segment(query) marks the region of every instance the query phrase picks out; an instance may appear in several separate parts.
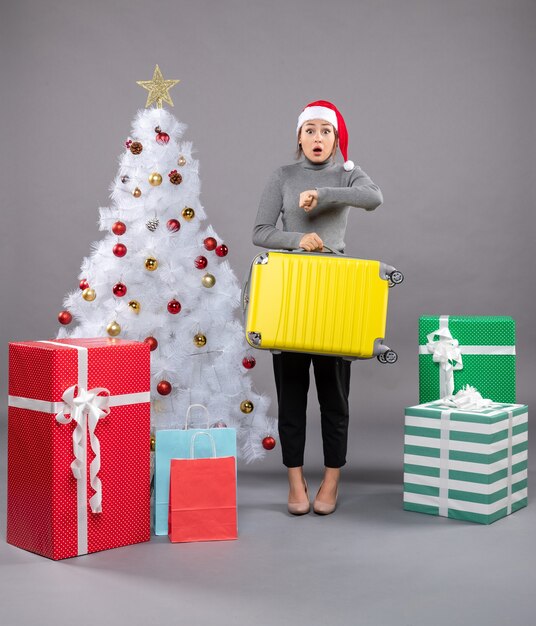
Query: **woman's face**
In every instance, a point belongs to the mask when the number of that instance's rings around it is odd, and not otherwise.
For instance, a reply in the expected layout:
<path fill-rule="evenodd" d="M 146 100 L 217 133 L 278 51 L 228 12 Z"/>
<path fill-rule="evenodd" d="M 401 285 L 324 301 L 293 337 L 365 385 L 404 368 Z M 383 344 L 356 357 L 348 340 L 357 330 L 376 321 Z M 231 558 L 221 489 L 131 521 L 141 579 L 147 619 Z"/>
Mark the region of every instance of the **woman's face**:
<path fill-rule="evenodd" d="M 333 150 L 335 143 L 335 134 L 333 125 L 321 119 L 316 119 L 305 122 L 301 128 L 299 139 L 304 155 L 311 161 L 315 163 L 322 163 L 332 156 Z"/>

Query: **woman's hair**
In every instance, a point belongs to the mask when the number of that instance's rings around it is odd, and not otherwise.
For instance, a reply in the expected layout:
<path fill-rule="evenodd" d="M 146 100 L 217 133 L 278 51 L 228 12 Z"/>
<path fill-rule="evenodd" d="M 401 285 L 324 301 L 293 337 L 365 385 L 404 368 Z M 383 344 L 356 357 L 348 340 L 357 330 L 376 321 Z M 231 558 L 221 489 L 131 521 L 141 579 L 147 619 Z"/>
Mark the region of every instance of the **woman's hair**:
<path fill-rule="evenodd" d="M 300 137 L 303 125 L 299 130 L 297 136 L 297 142 L 295 158 L 299 160 L 302 156 L 303 152 L 302 148 L 300 144 Z M 332 125 L 333 130 L 335 135 L 335 140 L 332 152 L 328 158 L 334 158 L 339 144 L 339 137 L 337 129 Z"/>

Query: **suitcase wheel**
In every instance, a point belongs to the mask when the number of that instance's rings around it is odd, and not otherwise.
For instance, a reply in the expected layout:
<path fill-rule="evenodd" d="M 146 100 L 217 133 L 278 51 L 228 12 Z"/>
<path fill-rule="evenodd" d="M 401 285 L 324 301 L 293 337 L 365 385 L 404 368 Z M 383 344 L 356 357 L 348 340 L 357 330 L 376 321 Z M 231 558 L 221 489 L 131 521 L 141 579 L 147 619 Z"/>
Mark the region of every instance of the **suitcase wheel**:
<path fill-rule="evenodd" d="M 377 357 L 380 362 L 383 363 L 393 364 L 397 362 L 398 358 L 398 357 L 397 353 L 390 349 L 385 352 L 378 355 Z"/>
<path fill-rule="evenodd" d="M 394 285 L 399 284 L 403 282 L 404 278 L 403 274 L 400 271 L 396 270 L 389 275 L 389 287 L 393 287 Z"/>
<path fill-rule="evenodd" d="M 384 356 L 386 363 L 391 364 L 395 363 L 398 359 L 398 357 L 397 353 L 392 350 L 388 350 L 384 355 Z"/>

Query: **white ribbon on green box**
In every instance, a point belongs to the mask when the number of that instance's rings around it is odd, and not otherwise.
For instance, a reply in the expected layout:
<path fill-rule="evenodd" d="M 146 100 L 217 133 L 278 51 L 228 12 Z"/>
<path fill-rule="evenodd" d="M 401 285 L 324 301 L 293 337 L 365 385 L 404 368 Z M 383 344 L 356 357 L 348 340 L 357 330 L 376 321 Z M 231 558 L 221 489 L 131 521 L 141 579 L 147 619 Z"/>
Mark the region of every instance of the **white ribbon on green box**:
<path fill-rule="evenodd" d="M 58 423 L 67 424 L 74 420 L 76 426 L 73 432 L 73 451 L 74 459 L 71 465 L 73 475 L 77 481 L 77 521 L 78 555 L 88 554 L 88 537 L 87 520 L 88 506 L 86 477 L 88 441 L 87 434 L 89 429 L 89 446 L 95 456 L 90 465 L 90 485 L 95 492 L 88 502 L 92 513 L 102 513 L 102 484 L 98 474 L 101 465 L 100 444 L 95 432 L 99 420 L 109 415 L 111 407 L 150 402 L 150 392 L 143 392 L 111 396 L 107 388 L 95 388 L 88 391 L 88 351 L 86 347 L 51 341 L 38 342 L 76 349 L 78 353 L 78 365 L 77 384 L 71 386 L 64 391 L 61 402 L 52 402 L 16 396 L 8 396 L 8 406 L 46 413 L 55 414 Z"/>
<path fill-rule="evenodd" d="M 439 329 L 427 335 L 427 344 L 419 346 L 419 354 L 432 354 L 434 362 L 439 363 L 440 393 L 441 398 L 452 395 L 454 388 L 454 371 L 463 369 L 462 355 L 515 355 L 515 345 L 460 345 L 457 339 L 453 338 L 449 326 L 449 315 L 440 315 L 439 320 Z"/>
<path fill-rule="evenodd" d="M 449 474 L 449 457 L 450 417 L 453 409 L 442 410 L 441 417 L 440 457 L 439 494 L 439 516 L 448 517 L 448 504 L 449 498 L 448 494 Z M 508 410 L 508 434 L 507 457 L 507 515 L 510 515 L 512 511 L 512 438 L 513 410 Z"/>
<path fill-rule="evenodd" d="M 448 517 L 448 499 L 449 465 L 450 415 L 455 410 L 478 412 L 490 408 L 494 405 L 491 400 L 483 398 L 474 387 L 467 386 L 456 394 L 447 396 L 440 401 L 451 408 L 442 410 L 440 421 L 440 465 L 439 488 L 439 516 Z M 512 436 L 513 410 L 507 410 L 508 416 L 507 475 L 507 515 L 511 514 L 512 508 Z"/>
<path fill-rule="evenodd" d="M 453 409 L 448 409 L 441 412 L 440 427 L 440 443 L 439 484 L 439 515 L 448 517 L 448 490 L 449 468 L 449 451 L 450 429 L 450 415 Z"/>

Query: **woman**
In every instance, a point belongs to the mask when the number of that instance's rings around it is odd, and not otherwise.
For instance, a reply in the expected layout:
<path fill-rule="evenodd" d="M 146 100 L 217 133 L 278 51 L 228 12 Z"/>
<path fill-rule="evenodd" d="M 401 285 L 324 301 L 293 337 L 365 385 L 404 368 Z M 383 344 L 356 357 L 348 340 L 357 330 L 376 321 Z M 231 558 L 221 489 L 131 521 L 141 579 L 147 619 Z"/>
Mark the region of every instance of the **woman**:
<path fill-rule="evenodd" d="M 253 231 L 253 243 L 264 248 L 313 251 L 323 251 L 324 244 L 344 254 L 344 238 L 350 206 L 372 211 L 383 202 L 381 191 L 363 171 L 347 159 L 348 136 L 344 120 L 335 106 L 328 101 L 315 101 L 306 106 L 299 117 L 297 127 L 297 163 L 281 167 L 274 172 L 263 193 Z M 320 406 L 325 472 L 313 505 L 315 513 L 327 515 L 336 509 L 340 469 L 346 462 L 347 439 L 349 415 L 348 401 L 350 378 L 350 362 L 338 357 L 285 352 L 272 355 L 279 408 L 279 433 L 284 464 L 288 469 L 289 488 L 288 509 L 291 514 L 302 515 L 310 512 L 310 503 L 303 471 L 306 424 L 306 409 L 310 365 L 312 361 Z M 334 162 L 338 146 L 346 162 L 342 165 Z M 275 228 L 280 215 L 283 229 Z"/>

